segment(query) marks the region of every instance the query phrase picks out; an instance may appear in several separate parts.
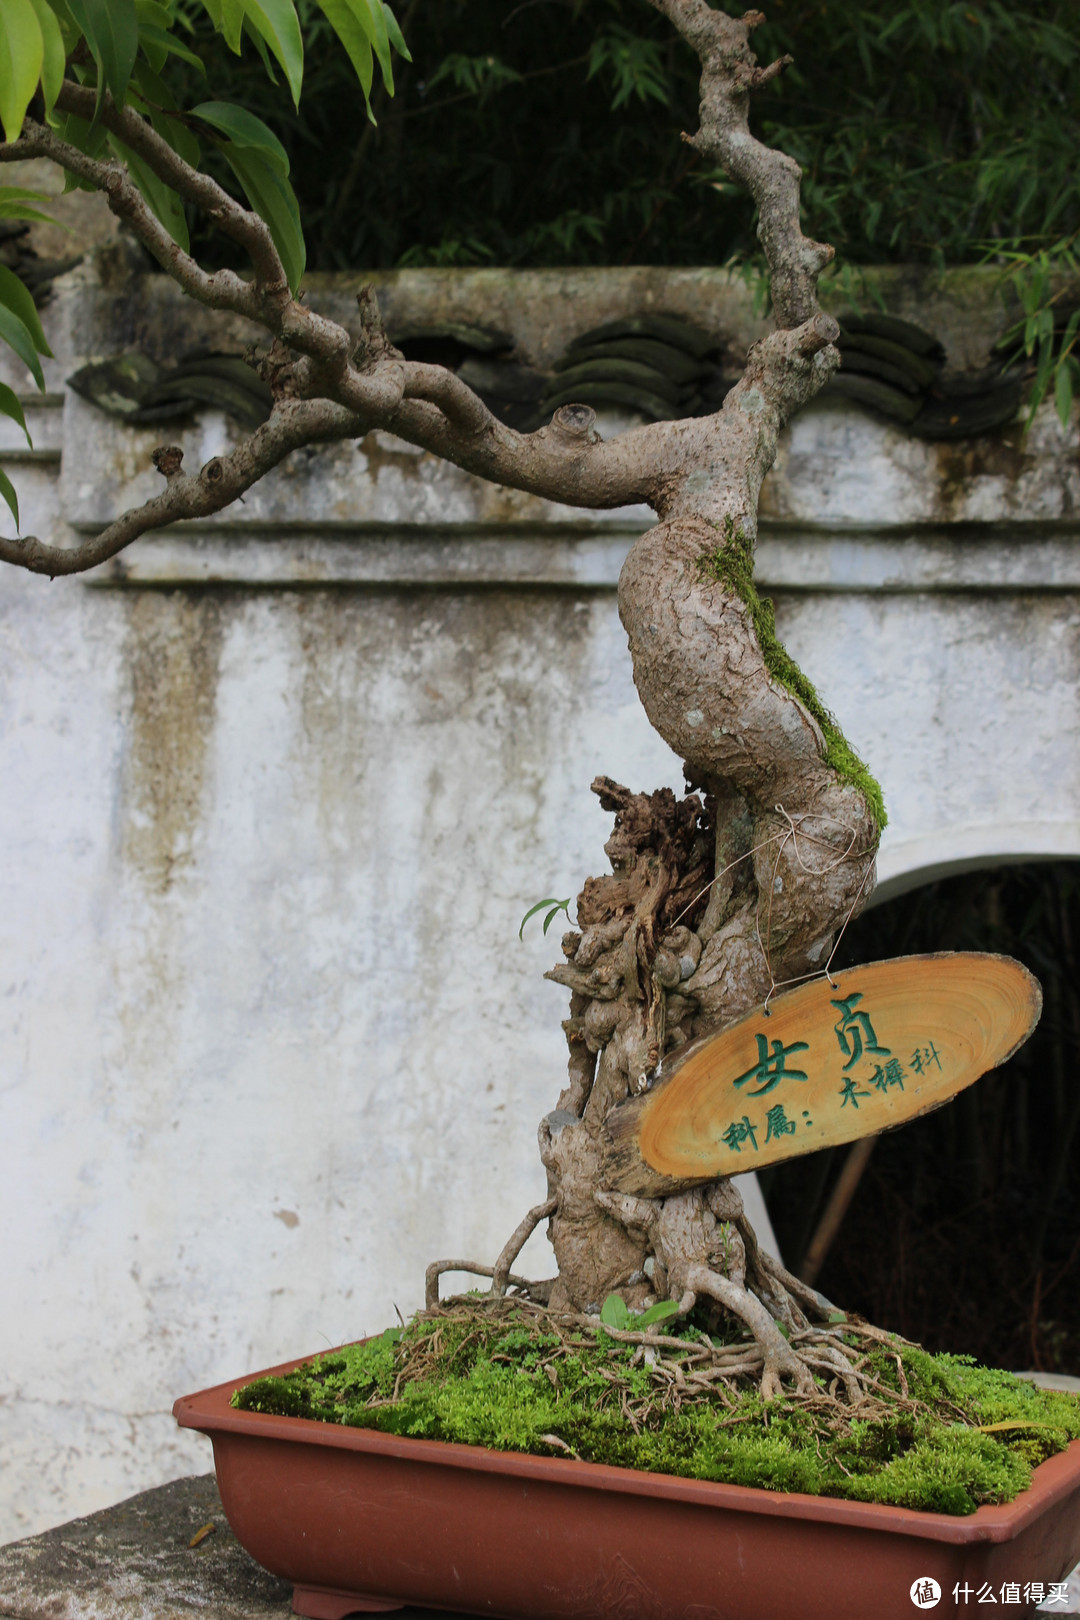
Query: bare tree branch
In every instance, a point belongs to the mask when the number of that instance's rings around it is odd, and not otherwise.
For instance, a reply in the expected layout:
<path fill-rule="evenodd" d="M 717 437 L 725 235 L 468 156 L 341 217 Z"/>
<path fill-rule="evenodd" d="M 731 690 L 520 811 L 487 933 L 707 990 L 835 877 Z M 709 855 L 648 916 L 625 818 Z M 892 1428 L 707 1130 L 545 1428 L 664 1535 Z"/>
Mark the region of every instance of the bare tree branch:
<path fill-rule="evenodd" d="M 107 91 L 98 114 L 99 122 L 135 152 L 178 195 L 207 213 L 220 230 L 248 252 L 262 298 L 283 304 L 290 302 L 288 280 L 268 227 L 259 215 L 241 205 L 210 176 L 191 167 L 132 107 L 117 108 Z M 98 92 L 65 79 L 57 96 L 57 107 L 89 121 L 94 117 Z"/>
<path fill-rule="evenodd" d="M 796 327 L 810 320 L 817 311 L 816 285 L 819 274 L 833 258 L 833 248 L 803 237 L 799 221 L 800 166 L 785 153 L 767 147 L 750 134 L 747 117 L 749 93 L 781 72 L 789 57 L 760 69 L 749 45 L 749 33 L 765 19 L 760 11 L 747 11 L 740 21 L 712 8 L 703 0 L 651 0 L 696 52 L 701 63 L 699 131 L 684 138 L 702 154 L 715 158 L 729 175 L 748 189 L 759 211 L 758 233 L 770 267 L 773 304 L 781 327 Z"/>
<path fill-rule="evenodd" d="M 44 157 L 103 192 L 111 212 L 130 225 L 141 242 L 183 290 L 207 307 L 232 310 L 256 320 L 260 318 L 252 285 L 230 270 L 208 273 L 174 241 L 117 161 L 94 159 L 59 138 L 48 128 L 28 118 L 18 142 L 0 143 L 0 162 L 17 162 L 27 158 Z"/>
<path fill-rule="evenodd" d="M 284 401 L 277 405 L 266 423 L 231 452 L 209 460 L 195 477 L 181 472 L 182 452 L 176 447 L 163 447 L 154 453 L 155 464 L 167 481 L 165 492 L 138 508 L 128 511 L 93 538 L 74 548 L 53 547 L 33 537 L 11 539 L 0 537 L 0 560 L 52 577 L 82 572 L 107 560 L 145 533 L 180 520 L 210 516 L 241 496 L 293 450 L 307 444 L 356 437 L 371 425 L 330 401 Z"/>

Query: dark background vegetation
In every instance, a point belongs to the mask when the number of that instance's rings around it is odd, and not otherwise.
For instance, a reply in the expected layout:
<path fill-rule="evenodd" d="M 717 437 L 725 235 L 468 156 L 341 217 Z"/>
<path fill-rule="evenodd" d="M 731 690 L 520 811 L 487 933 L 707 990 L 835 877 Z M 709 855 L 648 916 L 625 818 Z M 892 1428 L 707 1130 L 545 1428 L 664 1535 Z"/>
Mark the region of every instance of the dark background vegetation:
<path fill-rule="evenodd" d="M 817 1282 L 826 1296 L 932 1349 L 972 1354 L 991 1365 L 1080 1373 L 1080 863 L 1053 863 L 980 871 L 932 884 L 867 911 L 846 931 L 836 965 L 938 950 L 990 950 L 1014 956 L 1033 970 L 1044 988 L 1044 1011 L 1034 1034 L 1011 1060 L 938 1111 L 879 1139 Z M 760 1176 L 785 1262 L 797 1271 L 849 1148 L 837 1148 L 764 1171 Z"/>
<path fill-rule="evenodd" d="M 313 269 L 392 267 L 402 265 L 720 264 L 755 252 L 750 206 L 680 139 L 680 131 L 696 129 L 697 61 L 646 0 L 396 0 L 414 62 L 396 64 L 397 94 L 373 93 L 378 129 L 370 127 L 348 61 L 310 0 L 298 0 L 309 41 L 301 112 L 282 117 L 288 98 L 272 86 L 252 48 L 213 72 L 215 95 L 242 102 L 265 118 L 289 149 Z M 752 101 L 757 132 L 801 161 L 807 227 L 852 263 L 977 261 L 995 241 L 1058 242 L 1080 227 L 1080 190 L 1074 157 L 1080 145 L 1080 9 L 1073 0 L 1029 0 L 1020 8 L 990 0 L 873 0 L 770 0 L 754 43 L 762 61 L 790 51 L 795 65 Z M 202 97 L 193 71 L 175 60 L 170 71 L 188 105 Z M 221 60 L 209 37 L 199 48 Z"/>

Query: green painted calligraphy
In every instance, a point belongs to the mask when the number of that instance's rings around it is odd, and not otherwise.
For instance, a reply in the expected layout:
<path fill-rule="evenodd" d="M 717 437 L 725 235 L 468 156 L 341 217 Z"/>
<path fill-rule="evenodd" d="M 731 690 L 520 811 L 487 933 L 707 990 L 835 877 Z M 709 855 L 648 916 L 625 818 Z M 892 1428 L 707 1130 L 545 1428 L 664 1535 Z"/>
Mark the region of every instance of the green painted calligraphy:
<path fill-rule="evenodd" d="M 768 1110 L 766 1117 L 767 1130 L 765 1139 L 766 1143 L 772 1139 L 778 1139 L 787 1134 L 794 1134 L 796 1129 L 796 1121 L 787 1119 L 784 1104 L 776 1104 Z"/>
<path fill-rule="evenodd" d="M 843 1088 L 839 1094 L 842 1098 L 841 1108 L 850 1102 L 857 1111 L 859 1104 L 857 1098 L 862 1097 L 867 1097 L 872 1094 L 868 1091 L 857 1091 L 855 1077 L 849 1076 L 844 1079 Z"/>
<path fill-rule="evenodd" d="M 918 1075 L 922 1075 L 933 1061 L 941 1072 L 941 1061 L 935 1045 L 931 1040 L 928 1046 L 921 1049 L 917 1048 L 909 1061 L 911 1066 Z"/>
<path fill-rule="evenodd" d="M 777 1039 L 772 1040 L 772 1052 L 769 1054 L 769 1042 L 763 1034 L 757 1034 L 758 1062 L 733 1081 L 734 1086 L 741 1086 L 749 1080 L 762 1081 L 757 1090 L 747 1092 L 746 1096 L 761 1096 L 772 1090 L 784 1078 L 805 1082 L 808 1077 L 805 1072 L 786 1068 L 786 1059 L 791 1053 L 808 1049 L 809 1042 L 796 1041 L 787 1046 Z"/>
<path fill-rule="evenodd" d="M 902 1066 L 898 1059 L 891 1057 L 886 1061 L 884 1068 L 880 1065 L 876 1066 L 874 1072 L 869 1079 L 869 1083 L 877 1088 L 881 1092 L 886 1092 L 890 1086 L 897 1085 L 903 1092 L 904 1088 Z"/>
<path fill-rule="evenodd" d="M 831 1005 L 842 1014 L 834 1028 L 841 1051 L 848 1060 L 844 1066 L 845 1071 L 853 1067 L 864 1051 L 890 1055 L 892 1050 L 879 1044 L 869 1014 L 864 1011 L 854 1012 L 854 1008 L 863 998 L 861 993 L 855 993 L 844 999 L 831 1001 Z"/>
<path fill-rule="evenodd" d="M 744 1115 L 742 1121 L 733 1122 L 723 1134 L 722 1140 L 737 1153 L 741 1152 L 741 1144 L 748 1140 L 752 1143 L 754 1150 L 758 1152 L 758 1145 L 756 1139 L 756 1132 L 759 1127 L 751 1124 L 748 1116 Z"/>

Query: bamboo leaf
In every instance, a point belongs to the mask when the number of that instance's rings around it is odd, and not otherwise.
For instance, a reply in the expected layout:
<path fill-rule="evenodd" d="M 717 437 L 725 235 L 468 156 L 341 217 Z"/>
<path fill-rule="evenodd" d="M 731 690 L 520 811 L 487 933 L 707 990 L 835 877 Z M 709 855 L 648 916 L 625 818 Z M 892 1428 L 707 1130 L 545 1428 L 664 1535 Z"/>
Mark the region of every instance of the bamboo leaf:
<path fill-rule="evenodd" d="M 290 170 L 288 155 L 280 141 L 260 119 L 245 109 L 230 103 L 210 100 L 191 109 L 191 116 L 199 117 L 229 138 L 235 146 L 248 148 L 262 153 L 269 162 L 287 176 Z"/>
<path fill-rule="evenodd" d="M 1055 381 L 1055 403 L 1059 419 L 1063 428 L 1068 428 L 1070 418 L 1073 398 L 1073 379 L 1071 364 L 1066 359 L 1058 366 Z"/>
<path fill-rule="evenodd" d="M 35 8 L 29 0 L 4 0 L 0 7 L 0 118 L 7 141 L 18 140 L 29 103 L 36 91 L 43 69 L 44 43 Z"/>
<path fill-rule="evenodd" d="M 28 444 L 32 449 L 32 439 L 27 426 L 21 402 L 15 392 L 6 384 L 0 382 L 0 412 L 17 422 L 25 436 Z"/>
<path fill-rule="evenodd" d="M 295 293 L 305 269 L 306 252 L 297 203 L 288 180 L 262 152 L 226 140 L 222 150 L 245 192 L 252 207 L 266 223 L 282 261 L 291 290 Z"/>
<path fill-rule="evenodd" d="M 986 1425 L 976 1426 L 976 1432 L 992 1433 L 1019 1428 L 1060 1428 L 1061 1426 L 1045 1420 L 1016 1420 L 1004 1420 Z"/>
<path fill-rule="evenodd" d="M 24 363 L 33 376 L 40 391 L 45 392 L 44 377 L 32 337 L 23 322 L 5 305 L 0 302 L 0 339 L 7 343 Z"/>
<path fill-rule="evenodd" d="M 0 264 L 0 303 L 16 314 L 28 331 L 38 353 L 52 357 L 39 317 L 30 292 L 16 274 L 6 266 Z"/>
<path fill-rule="evenodd" d="M 17 495 L 14 487 L 5 473 L 0 468 L 0 494 L 8 506 L 14 518 L 17 532 L 19 527 L 19 511 Z"/>

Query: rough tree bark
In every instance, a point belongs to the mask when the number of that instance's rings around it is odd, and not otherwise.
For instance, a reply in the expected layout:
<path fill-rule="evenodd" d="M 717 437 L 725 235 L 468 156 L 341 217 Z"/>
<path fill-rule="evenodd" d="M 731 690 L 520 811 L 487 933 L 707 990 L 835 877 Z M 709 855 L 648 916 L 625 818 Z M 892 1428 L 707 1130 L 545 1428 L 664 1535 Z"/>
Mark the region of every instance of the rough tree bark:
<path fill-rule="evenodd" d="M 527 1215 L 493 1267 L 474 1265 L 498 1296 L 523 1282 L 509 1271 L 529 1232 L 549 1218 L 559 1277 L 535 1291 L 555 1308 L 593 1312 L 611 1290 L 633 1305 L 668 1296 L 685 1312 L 701 1300 L 742 1320 L 760 1346 L 763 1391 L 775 1395 L 785 1377 L 808 1389 L 812 1362 L 786 1338 L 831 1307 L 761 1250 L 731 1183 L 656 1189 L 656 1197 L 628 1197 L 605 1188 L 606 1124 L 612 1109 L 641 1087 L 664 1054 L 707 1030 L 720 1030 L 766 1000 L 776 985 L 822 970 L 837 930 L 868 894 L 881 817 L 870 782 L 773 638 L 768 610 L 753 594 L 752 567 L 759 493 L 787 419 L 816 393 L 839 362 L 836 323 L 817 308 L 816 281 L 833 254 L 799 230 L 799 166 L 749 135 L 748 97 L 786 65 L 757 66 L 748 39 L 761 14 L 734 19 L 699 0 L 652 0 L 696 51 L 701 63 L 700 129 L 686 139 L 751 191 L 770 273 L 776 329 L 750 350 L 744 374 L 713 417 L 639 427 L 604 444 L 587 406 L 564 405 L 548 426 L 524 436 L 499 423 L 461 380 L 441 367 L 408 362 L 387 342 L 371 290 L 361 295 L 358 334 L 319 315 L 294 298 L 267 227 L 207 176 L 188 167 L 139 114 L 104 97 L 99 117 L 150 169 L 248 252 L 252 276 L 205 271 L 167 235 L 120 164 L 88 157 L 30 118 L 19 140 L 0 146 L 0 161 L 44 155 L 102 190 L 111 206 L 191 297 L 256 321 L 273 339 L 257 363 L 276 397 L 269 421 L 233 450 L 187 476 L 178 446 L 155 452 L 165 492 L 73 549 L 0 538 L 0 559 L 50 577 L 97 566 L 152 527 L 221 510 L 299 446 L 387 429 L 484 477 L 570 504 L 604 508 L 644 500 L 661 519 L 630 551 L 618 592 L 640 696 L 651 722 L 684 762 L 691 795 L 636 794 L 604 778 L 593 786 L 617 820 L 607 847 L 613 874 L 586 882 L 554 979 L 570 988 L 569 1082 L 539 1130 L 550 1197 Z M 87 119 L 94 114 L 94 91 L 65 81 L 56 106 Z M 817 1345 L 814 1366 L 830 1366 L 852 1392 L 850 1364 L 834 1349 Z M 436 1298 L 440 1272 L 472 1263 L 454 1260 L 429 1268 L 429 1298 Z"/>
<path fill-rule="evenodd" d="M 799 231 L 799 168 L 750 137 L 746 117 L 748 93 L 782 67 L 757 68 L 747 40 L 761 14 L 734 21 L 697 0 L 654 0 L 696 49 L 702 64 L 700 129 L 691 141 L 747 185 L 759 207 L 759 232 L 770 265 L 777 331 L 751 350 L 745 373 L 715 418 L 679 425 L 671 437 L 678 452 L 654 504 L 662 522 L 635 543 L 619 578 L 619 603 L 640 696 L 653 725 L 684 761 L 687 782 L 700 791 L 679 802 L 668 789 L 646 797 L 603 778 L 592 785 L 617 822 L 606 848 L 614 875 L 588 881 L 578 899 L 578 930 L 563 937 L 565 961 L 547 975 L 571 989 L 569 1083 L 538 1132 L 549 1183 L 549 1233 L 559 1266 L 549 1306 L 595 1314 L 610 1291 L 638 1308 L 658 1297 L 677 1301 L 683 1314 L 705 1299 L 741 1319 L 762 1349 L 762 1393 L 776 1395 L 788 1375 L 802 1393 L 813 1389 L 813 1368 L 779 1328 L 798 1333 L 834 1307 L 761 1250 L 731 1182 L 661 1191 L 656 1198 L 627 1197 L 604 1186 L 610 1112 L 641 1088 L 666 1053 L 709 1030 L 721 1030 L 764 1002 L 776 986 L 821 971 L 838 929 L 868 894 L 880 819 L 853 777 L 826 760 L 827 740 L 811 709 L 771 669 L 743 582 L 755 538 L 759 491 L 786 419 L 817 391 L 837 364 L 835 323 L 816 308 L 815 281 L 833 253 Z M 525 1222 L 500 1259 L 503 1277 L 532 1226 Z"/>

